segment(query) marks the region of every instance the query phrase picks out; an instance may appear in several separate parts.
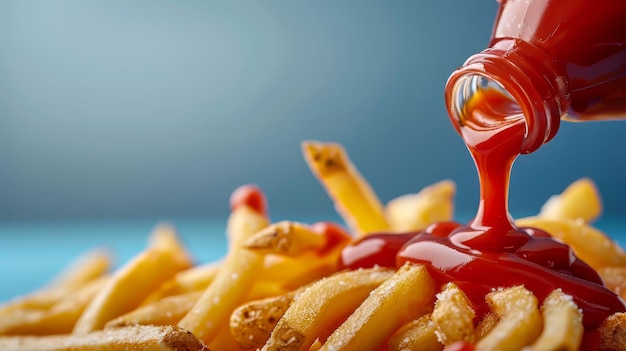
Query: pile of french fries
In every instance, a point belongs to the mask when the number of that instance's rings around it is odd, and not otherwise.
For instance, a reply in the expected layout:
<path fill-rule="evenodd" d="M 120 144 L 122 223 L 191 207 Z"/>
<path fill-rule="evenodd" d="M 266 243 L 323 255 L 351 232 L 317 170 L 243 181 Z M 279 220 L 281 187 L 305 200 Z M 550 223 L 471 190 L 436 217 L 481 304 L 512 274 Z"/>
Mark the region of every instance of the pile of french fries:
<path fill-rule="evenodd" d="M 376 232 L 400 233 L 420 230 L 435 222 L 453 220 L 455 184 L 446 180 L 383 204 L 339 144 L 304 141 L 302 149 L 308 165 L 325 188 L 349 229 L 327 222 L 309 224 L 287 221 L 271 222 L 265 210 L 265 199 L 260 189 L 250 185 L 238 189 L 227 224 L 228 252 L 220 261 L 196 264 L 172 226 L 159 224 L 151 234 L 146 248 L 115 271 L 111 256 L 103 251 L 87 252 L 47 286 L 0 306 L 0 350 L 215 350 L 471 350 L 580 350 L 584 332 L 581 312 L 570 296 L 557 289 L 541 302 L 523 286 L 503 287 L 484 296 L 491 311 L 479 320 L 465 293 L 452 282 L 438 287 L 424 266 L 408 263 L 398 269 L 378 267 L 339 271 L 338 262 L 341 250 L 355 239 Z M 577 255 L 600 273 L 609 288 L 626 299 L 626 252 L 592 224 L 602 211 L 601 200 L 593 183 L 588 179 L 581 179 L 547 201 L 537 216 L 516 220 L 517 225 L 537 227 L 570 245 Z M 616 313 L 607 319 L 598 330 L 601 350 L 626 350 L 626 314 Z"/>

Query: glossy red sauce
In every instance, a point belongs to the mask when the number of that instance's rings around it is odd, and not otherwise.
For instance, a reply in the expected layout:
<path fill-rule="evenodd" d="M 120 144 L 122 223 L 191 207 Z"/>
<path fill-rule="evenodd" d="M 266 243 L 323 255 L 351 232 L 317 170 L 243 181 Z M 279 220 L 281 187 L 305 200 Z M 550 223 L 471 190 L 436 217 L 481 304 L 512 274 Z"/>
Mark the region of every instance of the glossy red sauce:
<path fill-rule="evenodd" d="M 337 224 L 332 222 L 323 221 L 321 222 L 317 222 L 311 225 L 310 229 L 314 232 L 324 236 L 326 239 L 326 243 L 324 247 L 318 251 L 318 255 L 325 255 L 330 251 L 335 250 L 344 246 L 352 240 L 351 236 L 344 228 Z"/>
<path fill-rule="evenodd" d="M 404 233 L 400 234 L 390 233 L 380 233 L 370 234 L 345 247 L 341 253 L 339 261 L 340 268 L 348 268 L 352 269 L 363 268 L 370 268 L 375 266 L 390 267 L 396 267 L 396 255 L 405 244 L 419 233 Z"/>
<path fill-rule="evenodd" d="M 231 211 L 233 211 L 239 207 L 244 205 L 249 207 L 262 215 L 267 216 L 268 214 L 267 206 L 267 202 L 264 194 L 258 186 L 250 184 L 240 186 L 232 193 L 229 201 L 230 205 Z"/>
<path fill-rule="evenodd" d="M 511 221 L 508 210 L 508 192 L 510 171 L 514 160 L 519 154 L 525 131 L 522 117 L 515 104 L 496 89 L 486 91 L 468 104 L 468 117 L 458 128 L 477 166 L 480 184 L 480 203 L 476 217 L 467 225 L 451 222 L 437 223 L 418 233 L 396 234 L 375 234 L 368 236 L 344 249 L 340 262 L 341 266 L 353 268 L 380 265 L 398 267 L 408 261 L 427 265 L 434 279 L 441 285 L 451 281 L 456 283 L 467 295 L 473 304 L 479 319 L 488 309 L 485 302 L 485 295 L 494 289 L 522 285 L 534 293 L 540 303 L 553 290 L 559 288 L 565 293 L 571 295 L 583 313 L 583 322 L 587 331 L 596 329 L 608 315 L 625 310 L 624 304 L 619 297 L 605 287 L 597 273 L 585 263 L 576 257 L 568 246 L 553 239 L 545 232 L 530 228 L 516 228 Z M 494 116 L 509 116 L 505 118 L 494 118 Z"/>

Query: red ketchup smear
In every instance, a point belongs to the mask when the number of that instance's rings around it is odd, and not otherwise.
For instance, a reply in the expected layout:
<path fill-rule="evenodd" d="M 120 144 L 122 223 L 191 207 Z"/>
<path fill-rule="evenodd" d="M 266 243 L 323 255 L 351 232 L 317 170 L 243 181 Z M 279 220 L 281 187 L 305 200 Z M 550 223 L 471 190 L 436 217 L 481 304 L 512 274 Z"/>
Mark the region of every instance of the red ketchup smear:
<path fill-rule="evenodd" d="M 318 251 L 318 255 L 323 255 L 334 249 L 344 246 L 352 240 L 352 236 L 342 227 L 336 223 L 323 221 L 321 222 L 316 222 L 310 226 L 310 230 L 326 237 L 326 243 L 324 247 Z"/>
<path fill-rule="evenodd" d="M 347 268 L 353 269 L 362 268 L 370 268 L 376 266 L 396 268 L 396 256 L 400 249 L 410 240 L 418 234 L 418 232 L 412 233 L 393 234 L 391 233 L 380 233 L 370 234 L 345 247 L 342 251 L 339 260 L 340 269 Z"/>
<path fill-rule="evenodd" d="M 265 216 L 269 215 L 268 214 L 267 207 L 267 202 L 264 194 L 257 185 L 250 184 L 240 186 L 232 193 L 229 201 L 230 205 L 231 211 L 233 211 L 242 206 L 246 206 Z"/>
<path fill-rule="evenodd" d="M 565 293 L 571 295 L 576 303 L 583 311 L 583 322 L 587 333 L 595 330 L 608 315 L 625 310 L 623 301 L 603 285 L 602 280 L 592 268 L 576 257 L 568 246 L 551 238 L 546 232 L 531 228 L 515 228 L 508 213 L 508 191 L 511 166 L 519 154 L 525 131 L 524 121 L 520 112 L 508 97 L 496 90 L 488 90 L 475 101 L 471 101 L 467 107 L 471 113 L 461 126 L 457 126 L 477 166 L 480 184 L 480 203 L 476 218 L 467 225 L 451 222 L 437 223 L 418 233 L 395 234 L 380 233 L 369 235 L 345 248 L 340 259 L 340 266 L 353 268 L 377 265 L 399 267 L 407 261 L 426 265 L 435 280 L 442 285 L 448 282 L 454 282 L 464 291 L 474 306 L 479 319 L 488 311 L 485 301 L 485 295 L 494 289 L 522 285 L 534 293 L 540 304 L 552 290 L 559 288 Z M 494 121 L 492 116 L 504 116 Z M 485 115 L 492 119 L 486 120 Z"/>

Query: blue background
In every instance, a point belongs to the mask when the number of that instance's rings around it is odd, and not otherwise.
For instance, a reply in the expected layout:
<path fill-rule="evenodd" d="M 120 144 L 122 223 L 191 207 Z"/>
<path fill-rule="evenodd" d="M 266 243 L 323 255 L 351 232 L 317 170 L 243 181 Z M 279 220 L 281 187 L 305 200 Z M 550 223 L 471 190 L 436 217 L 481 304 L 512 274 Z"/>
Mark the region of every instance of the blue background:
<path fill-rule="evenodd" d="M 384 201 L 446 178 L 457 182 L 457 217 L 464 220 L 473 214 L 479 197 L 473 162 L 447 118 L 442 93 L 448 75 L 470 55 L 483 49 L 488 42 L 497 5 L 495 0 L 356 1 L 147 1 L 55 1 L 5 0 L 0 5 L 0 274 L 12 277 L 0 292 L 0 301 L 38 285 L 77 254 L 99 243 L 113 247 L 122 261 L 139 251 L 150 228 L 160 219 L 171 219 L 202 260 L 212 260 L 224 253 L 223 224 L 228 213 L 227 198 L 236 186 L 252 181 L 265 189 L 273 218 L 336 218 L 330 201 L 303 161 L 298 144 L 309 138 L 343 143 L 356 165 Z M 626 169 L 622 153 L 626 122 L 564 123 L 556 139 L 531 156 L 521 156 L 514 168 L 510 201 L 514 217 L 536 213 L 544 201 L 580 177 L 588 176 L 597 182 L 605 203 L 604 227 L 614 228 L 626 211 L 621 201 L 626 197 Z"/>

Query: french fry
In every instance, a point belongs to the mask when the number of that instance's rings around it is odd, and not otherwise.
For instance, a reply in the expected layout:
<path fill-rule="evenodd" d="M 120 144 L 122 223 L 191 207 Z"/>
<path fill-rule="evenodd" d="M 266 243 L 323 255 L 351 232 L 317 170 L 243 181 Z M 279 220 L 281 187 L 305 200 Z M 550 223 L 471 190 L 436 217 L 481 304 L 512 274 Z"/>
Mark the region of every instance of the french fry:
<path fill-rule="evenodd" d="M 437 299 L 432 314 L 432 319 L 438 337 L 440 342 L 447 346 L 457 341 L 461 341 L 474 342 L 474 324 L 475 312 L 472 308 L 466 295 L 453 283 L 448 283 L 441 292 L 436 295 Z M 449 317 L 454 315 L 454 319 Z"/>
<path fill-rule="evenodd" d="M 201 290 L 184 294 L 169 296 L 155 302 L 137 308 L 108 322 L 105 326 L 107 328 L 141 324 L 139 325 L 157 325 L 161 326 L 170 325 L 176 325 L 188 312 L 194 305 L 202 294 Z"/>
<path fill-rule="evenodd" d="M 611 290 L 618 295 L 623 299 L 626 300 L 626 267 L 606 267 L 598 270 L 598 272 L 602 278 L 606 286 Z"/>
<path fill-rule="evenodd" d="M 190 333 L 180 328 L 173 326 L 160 327 L 154 326 L 130 326 L 132 327 L 116 328 L 84 334 L 74 334 L 47 336 L 43 337 L 24 336 L 0 337 L 0 350 L 7 351 L 101 351 L 126 351 L 131 350 L 154 351 L 210 351 L 207 347 Z"/>
<path fill-rule="evenodd" d="M 149 304 L 143 305 L 132 311 L 116 318 L 110 321 L 106 324 L 105 328 L 124 326 L 137 324 L 148 325 L 176 325 L 193 307 L 202 295 L 203 291 L 191 291 L 184 294 L 168 296 Z M 264 299 L 270 297 L 281 296 L 287 292 L 276 285 L 265 282 L 256 282 L 246 299 L 247 300 L 253 300 Z"/>
<path fill-rule="evenodd" d="M 274 257 L 266 256 L 265 265 L 261 274 L 266 282 L 274 284 L 286 290 L 293 290 L 301 286 L 329 275 L 337 271 L 337 255 L 321 256 L 314 253 L 303 255 L 297 258 L 281 257 Z"/>
<path fill-rule="evenodd" d="M 367 298 L 328 338 L 320 350 L 355 350 L 376 349 L 382 346 L 387 339 L 401 326 L 410 320 L 423 313 L 427 310 L 434 299 L 434 283 L 424 266 L 408 263 L 399 268 L 395 274 L 371 292 Z"/>
<path fill-rule="evenodd" d="M 263 348 L 264 351 L 281 350 L 287 351 L 306 350 L 314 343 L 317 338 L 324 339 L 351 313 L 356 309 L 359 304 L 367 298 L 371 291 L 393 275 L 393 270 L 381 268 L 371 268 L 340 273 L 320 280 L 309 286 L 287 310 L 277 324 Z"/>
<path fill-rule="evenodd" d="M 40 317 L 46 309 L 51 307 L 65 296 L 73 291 L 73 288 L 61 287 L 46 287 L 37 291 L 11 301 L 0 307 L 0 334 L 2 334 L 14 326 L 34 320 Z"/>
<path fill-rule="evenodd" d="M 254 282 L 253 286 L 246 296 L 245 300 L 241 302 L 243 303 L 264 298 L 278 296 L 287 293 L 292 289 L 288 289 L 278 282 L 262 280 L 258 280 Z"/>
<path fill-rule="evenodd" d="M 317 340 L 310 346 L 309 351 L 319 351 L 323 345 L 320 341 L 319 339 L 315 339 Z"/>
<path fill-rule="evenodd" d="M 202 295 L 203 291 L 191 291 L 184 294 L 168 296 L 149 304 L 143 305 L 132 311 L 116 318 L 110 321 L 106 324 L 105 328 L 124 326 L 137 324 L 148 325 L 176 325 L 193 307 Z M 269 296 L 280 296 L 286 292 L 275 285 L 261 282 L 254 285 L 247 298 L 253 300 L 263 299 Z"/>
<path fill-rule="evenodd" d="M 211 350 L 220 351 L 220 350 L 229 351 L 252 351 L 254 350 L 249 350 L 241 348 L 241 347 L 236 341 L 230 332 L 228 325 L 224 325 L 219 331 L 216 336 L 211 342 L 212 347 L 210 345 Z"/>
<path fill-rule="evenodd" d="M 189 253 L 183 245 L 173 225 L 166 222 L 161 222 L 156 225 L 148 239 L 148 246 L 154 248 L 169 251 L 174 254 L 177 254 L 185 260 L 189 260 Z"/>
<path fill-rule="evenodd" d="M 241 251 L 228 257 L 215 279 L 188 313 L 179 321 L 179 326 L 189 330 L 210 345 L 213 338 L 217 336 L 222 326 L 226 325 L 230 315 L 235 308 L 245 301 L 248 292 L 253 286 L 263 261 L 263 256 L 251 252 Z"/>
<path fill-rule="evenodd" d="M 325 243 L 314 250 L 309 250 L 305 252 L 301 252 L 297 257 L 291 257 L 280 255 L 271 254 L 265 256 L 263 272 L 261 274 L 264 280 L 277 284 L 287 290 L 293 290 L 312 281 L 329 275 L 337 271 L 339 258 L 342 250 L 346 245 L 352 241 L 351 236 L 340 226 L 331 222 L 317 222 L 307 227 L 313 234 L 310 233 L 305 235 L 315 235 L 324 237 Z M 293 240 L 299 240 L 300 236 L 296 236 Z"/>
<path fill-rule="evenodd" d="M 216 262 L 212 262 L 206 264 L 195 266 L 178 273 L 169 280 L 165 282 L 147 297 L 142 303 L 142 305 L 146 305 L 152 303 L 169 296 L 180 295 L 196 291 L 204 291 L 214 279 L 220 267 L 220 263 Z"/>
<path fill-rule="evenodd" d="M 334 200 L 335 206 L 337 211 L 348 225 L 359 235 L 379 231 L 385 231 L 389 229 L 382 204 L 371 187 L 354 166 L 342 146 L 335 143 L 324 143 L 312 141 L 304 141 L 301 146 L 306 161 L 312 171 L 325 188 L 330 197 Z"/>
<path fill-rule="evenodd" d="M 571 296 L 565 294 L 559 289 L 553 291 L 544 301 L 541 308 L 543 319 L 543 329 L 539 337 L 531 346 L 524 349 L 524 351 L 536 351 L 551 350 L 574 351 L 578 350 L 582 341 L 584 330 L 582 322 L 582 313 L 574 302 Z"/>
<path fill-rule="evenodd" d="M 234 309 L 244 302 L 249 291 L 253 286 L 255 281 L 263 267 L 264 256 L 243 248 L 243 242 L 262 229 L 269 225 L 268 217 L 249 206 L 244 205 L 234 208 L 228 221 L 227 228 L 227 234 L 230 240 L 230 250 L 213 282 L 208 287 L 193 307 L 178 324 L 182 327 L 190 331 L 210 346 L 212 341 L 219 333 L 223 326 L 227 326 L 230 315 Z"/>
<path fill-rule="evenodd" d="M 476 351 L 513 350 L 520 350 L 524 347 L 532 343 L 540 335 L 542 328 L 542 320 L 538 309 L 536 297 L 529 291 L 520 285 L 502 290 L 498 290 L 490 293 L 486 296 L 487 301 L 491 309 L 499 318 L 498 324 L 493 327 L 490 332 L 477 342 L 476 347 Z"/>
<path fill-rule="evenodd" d="M 112 319 L 135 309 L 146 298 L 148 294 L 177 273 L 190 267 L 192 262 L 180 244 L 174 242 L 175 234 L 170 227 L 157 227 L 154 232 L 159 238 L 153 239 L 153 246 L 148 248 L 114 273 L 106 285 L 90 303 L 75 325 L 74 333 L 85 333 L 103 328 L 106 323 Z M 162 240 L 168 241 L 167 245 L 161 245 Z"/>
<path fill-rule="evenodd" d="M 112 260 L 111 254 L 107 250 L 99 249 L 88 251 L 88 252 L 80 256 L 73 262 L 59 275 L 52 281 L 52 286 L 65 286 L 80 287 L 87 283 L 104 275 L 112 268 Z"/>
<path fill-rule="evenodd" d="M 398 232 L 405 232 L 422 230 L 433 223 L 444 221 L 449 221 L 453 218 L 454 208 L 453 200 L 455 192 L 455 183 L 450 180 L 444 180 L 426 187 L 417 193 L 413 194 L 403 195 L 388 202 L 385 208 L 385 213 L 389 223 L 391 230 Z"/>
<path fill-rule="evenodd" d="M 49 308 L 73 291 L 108 272 L 112 264 L 112 258 L 109 252 L 101 249 L 97 249 L 88 252 L 80 256 L 72 262 L 59 273 L 57 277 L 52 280 L 50 284 L 35 292 L 16 299 L 6 304 L 0 306 L 0 325 L 2 322 L 2 316 L 17 309 L 45 309 Z"/>
<path fill-rule="evenodd" d="M 482 319 L 478 324 L 475 329 L 475 334 L 474 340 L 480 340 L 492 330 L 499 321 L 499 317 L 493 312 L 488 312 Z"/>
<path fill-rule="evenodd" d="M 282 317 L 293 301 L 297 294 L 301 294 L 304 289 L 302 288 L 297 291 L 292 291 L 284 294 L 250 302 L 239 306 L 231 315 L 229 324 L 231 333 L 239 345 L 245 349 L 256 349 L 262 347 L 269 338 L 272 331 L 281 317 Z"/>
<path fill-rule="evenodd" d="M 15 308 L 5 310 L 0 317 L 0 335 L 21 335 L 20 329 L 24 328 L 26 326 L 37 323 L 40 320 L 45 316 L 46 310 L 40 309 Z"/>
<path fill-rule="evenodd" d="M 600 350 L 605 351 L 617 351 L 626 350 L 626 313 L 616 313 L 608 317 L 599 328 L 600 336 Z"/>
<path fill-rule="evenodd" d="M 270 253 L 294 257 L 306 252 L 315 251 L 322 249 L 327 245 L 327 238 L 311 230 L 307 225 L 300 223 L 288 221 L 283 221 L 269 225 L 257 233 L 244 242 L 243 246 L 248 249 L 254 250 L 260 252 Z"/>
<path fill-rule="evenodd" d="M 443 349 L 443 344 L 440 343 L 435 333 L 435 327 L 430 314 L 427 314 L 406 324 L 396 331 L 388 341 L 388 350 L 393 351 L 439 351 Z"/>
<path fill-rule="evenodd" d="M 581 220 L 585 223 L 589 224 L 596 220 L 600 215 L 602 211 L 602 202 L 598 191 L 593 181 L 588 178 L 582 178 L 569 185 L 561 194 L 550 197 L 542 207 L 539 214 L 541 218 L 557 220 L 562 219 L 568 219 Z"/>
<path fill-rule="evenodd" d="M 593 181 L 588 178 L 582 178 L 569 185 L 561 194 L 552 196 L 543 206 L 538 216 L 524 218 L 516 220 L 516 225 L 523 227 L 535 227 L 545 231 L 569 245 L 581 259 L 597 270 L 607 267 L 613 267 L 626 266 L 626 253 L 620 246 L 601 231 L 589 225 L 601 214 L 602 205 L 599 193 Z"/>
<path fill-rule="evenodd" d="M 79 289 L 68 294 L 49 309 L 24 309 L 16 310 L 10 319 L 0 319 L 0 334 L 9 335 L 44 335 L 63 334 L 72 332 L 75 324 L 90 302 L 103 287 L 109 279 L 106 275 L 89 282 Z"/>
<path fill-rule="evenodd" d="M 601 231 L 580 221 L 569 219 L 563 219 L 555 220 L 538 217 L 529 217 L 514 221 L 518 227 L 533 227 L 538 228 L 548 233 L 552 236 L 566 243 L 571 247 L 578 257 L 597 270 L 606 267 L 626 266 L 626 252 L 614 241 Z"/>

